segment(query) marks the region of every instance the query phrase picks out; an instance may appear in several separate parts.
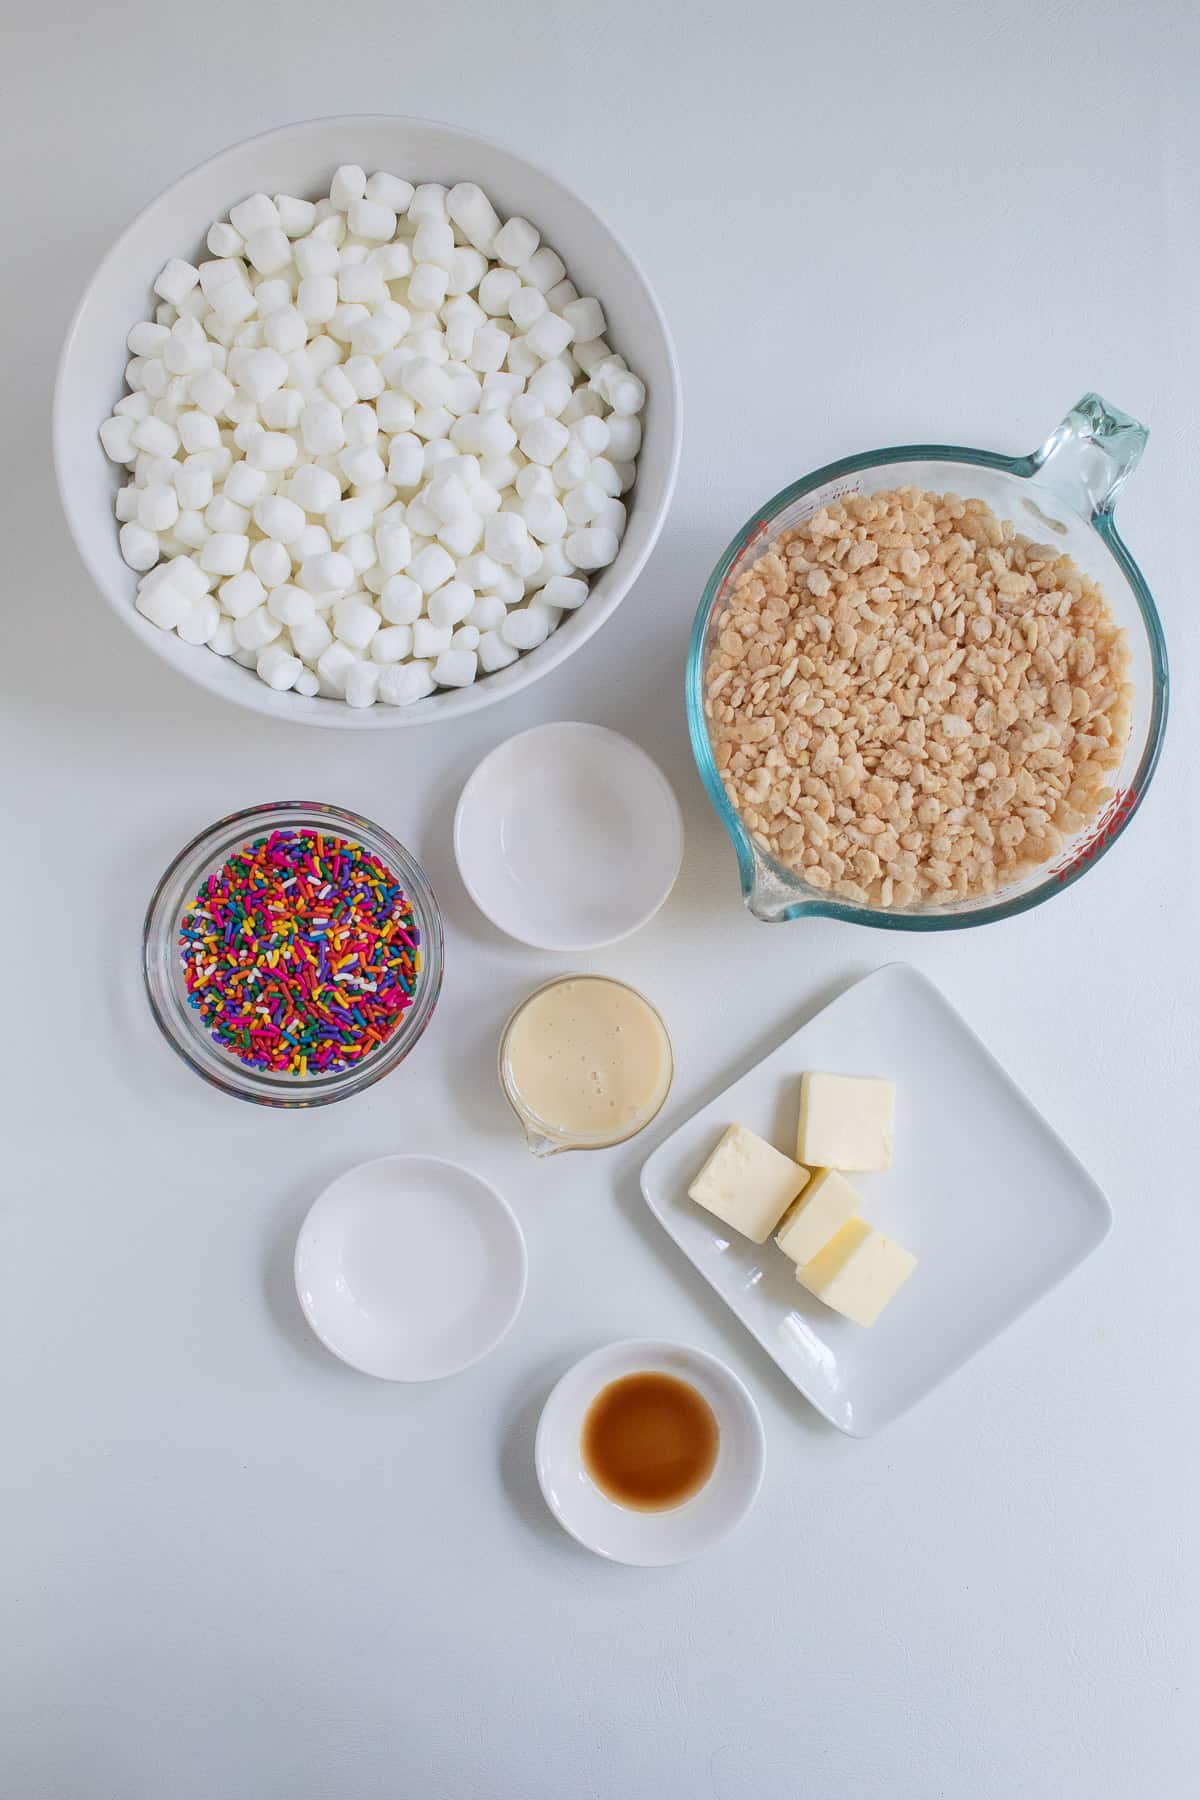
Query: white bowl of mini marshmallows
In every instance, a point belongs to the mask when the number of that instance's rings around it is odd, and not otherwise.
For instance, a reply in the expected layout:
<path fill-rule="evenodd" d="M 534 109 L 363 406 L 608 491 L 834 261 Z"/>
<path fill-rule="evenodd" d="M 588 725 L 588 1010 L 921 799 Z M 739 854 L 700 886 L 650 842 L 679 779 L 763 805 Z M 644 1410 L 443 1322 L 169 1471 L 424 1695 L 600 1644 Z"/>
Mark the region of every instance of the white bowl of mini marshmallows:
<path fill-rule="evenodd" d="M 503 149 L 456 128 L 402 118 L 363 115 L 290 125 L 233 147 L 183 177 L 138 216 L 98 269 L 72 322 L 60 362 L 54 409 L 55 462 L 66 517 L 87 568 L 118 614 L 153 651 L 193 681 L 258 712 L 310 724 L 355 728 L 422 723 L 476 709 L 518 691 L 565 659 L 612 613 L 641 570 L 665 520 L 681 442 L 678 377 L 667 327 L 638 265 L 597 216 L 549 175 Z"/>

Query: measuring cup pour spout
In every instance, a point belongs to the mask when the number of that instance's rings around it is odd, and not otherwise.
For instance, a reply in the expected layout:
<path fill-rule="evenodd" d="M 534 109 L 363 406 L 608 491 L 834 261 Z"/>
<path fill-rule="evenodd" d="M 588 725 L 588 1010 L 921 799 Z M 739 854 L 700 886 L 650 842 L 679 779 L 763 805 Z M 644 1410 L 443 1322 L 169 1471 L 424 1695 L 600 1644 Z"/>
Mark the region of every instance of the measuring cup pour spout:
<path fill-rule="evenodd" d="M 565 1147 L 562 1141 L 538 1130 L 527 1119 L 521 1119 L 528 1148 L 534 1156 L 541 1158 L 555 1154 Z"/>

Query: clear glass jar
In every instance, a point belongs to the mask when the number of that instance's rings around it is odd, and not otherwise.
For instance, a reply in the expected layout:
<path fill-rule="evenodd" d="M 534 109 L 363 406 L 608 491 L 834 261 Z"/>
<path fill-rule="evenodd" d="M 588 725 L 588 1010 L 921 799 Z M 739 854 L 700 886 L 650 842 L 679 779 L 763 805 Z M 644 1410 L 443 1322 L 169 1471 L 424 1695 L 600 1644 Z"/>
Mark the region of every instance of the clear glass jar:
<path fill-rule="evenodd" d="M 751 913 L 767 922 L 821 916 L 905 931 L 943 930 L 983 924 L 1031 909 L 1086 875 L 1125 830 L 1145 795 L 1160 755 L 1168 708 L 1168 665 L 1161 623 L 1147 584 L 1116 529 L 1113 514 L 1116 495 L 1140 458 L 1149 433 L 1140 423 L 1091 393 L 1080 400 L 1038 451 L 1017 458 L 958 446 L 913 445 L 875 451 L 826 465 L 777 494 L 740 530 L 718 563 L 706 587 L 693 629 L 687 667 L 687 709 L 693 754 L 712 802 L 735 848 L 743 897 Z M 1102 586 L 1113 616 L 1128 636 L 1134 696 L 1130 729 L 1121 764 L 1108 778 L 1115 796 L 1051 861 L 1005 887 L 976 897 L 908 908 L 865 907 L 818 890 L 763 851 L 731 805 L 715 765 L 704 709 L 705 678 L 716 635 L 716 622 L 737 579 L 782 534 L 837 499 L 906 485 L 980 499 L 1034 540 L 1053 542 Z"/>
<path fill-rule="evenodd" d="M 307 1107 L 335 1102 L 374 1084 L 404 1060 L 423 1033 L 436 1006 L 442 981 L 444 946 L 440 908 L 424 872 L 402 844 L 379 826 L 352 812 L 323 803 L 273 802 L 245 809 L 211 825 L 182 849 L 161 877 L 149 904 L 143 930 L 143 963 L 147 992 L 153 1016 L 171 1046 L 195 1072 L 224 1092 L 244 1100 L 275 1107 Z M 202 883 L 245 843 L 274 830 L 333 831 L 364 847 L 397 875 L 410 903 L 420 935 L 421 967 L 413 1001 L 392 1034 L 351 1069 L 302 1076 L 252 1068 L 215 1043 L 188 998 L 179 946 L 180 922 Z"/>

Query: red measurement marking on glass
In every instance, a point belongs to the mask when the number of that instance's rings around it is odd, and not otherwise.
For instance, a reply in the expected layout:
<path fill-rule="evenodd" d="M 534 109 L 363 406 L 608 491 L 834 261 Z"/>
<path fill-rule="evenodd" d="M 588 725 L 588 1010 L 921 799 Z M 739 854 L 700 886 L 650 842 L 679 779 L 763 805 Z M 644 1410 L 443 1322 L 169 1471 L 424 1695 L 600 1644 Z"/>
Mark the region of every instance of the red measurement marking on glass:
<path fill-rule="evenodd" d="M 1092 834 L 1071 859 L 1055 871 L 1058 881 L 1064 882 L 1094 858 L 1100 850 L 1116 836 L 1132 812 L 1137 798 L 1135 790 L 1127 789 L 1116 793 L 1103 812 Z"/>

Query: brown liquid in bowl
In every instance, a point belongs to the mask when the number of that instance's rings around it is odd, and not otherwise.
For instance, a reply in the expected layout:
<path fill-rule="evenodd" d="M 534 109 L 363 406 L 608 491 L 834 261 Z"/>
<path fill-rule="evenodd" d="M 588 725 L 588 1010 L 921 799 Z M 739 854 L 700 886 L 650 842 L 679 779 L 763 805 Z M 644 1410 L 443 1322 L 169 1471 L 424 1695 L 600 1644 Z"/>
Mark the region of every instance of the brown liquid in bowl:
<path fill-rule="evenodd" d="M 581 1448 L 584 1464 L 593 1481 L 609 1498 L 626 1507 L 647 1511 L 665 1510 L 682 1504 L 702 1487 L 712 1473 L 719 1447 L 719 1427 L 713 1411 L 701 1394 L 687 1382 L 659 1371 L 642 1371 L 620 1378 L 602 1389 L 586 1412 L 581 1433 Z"/>

